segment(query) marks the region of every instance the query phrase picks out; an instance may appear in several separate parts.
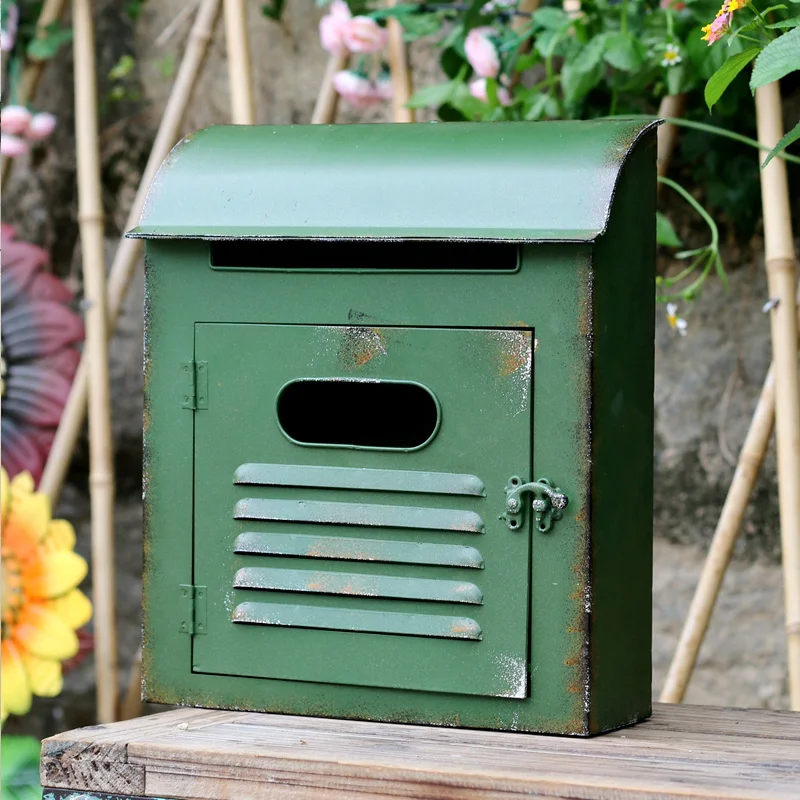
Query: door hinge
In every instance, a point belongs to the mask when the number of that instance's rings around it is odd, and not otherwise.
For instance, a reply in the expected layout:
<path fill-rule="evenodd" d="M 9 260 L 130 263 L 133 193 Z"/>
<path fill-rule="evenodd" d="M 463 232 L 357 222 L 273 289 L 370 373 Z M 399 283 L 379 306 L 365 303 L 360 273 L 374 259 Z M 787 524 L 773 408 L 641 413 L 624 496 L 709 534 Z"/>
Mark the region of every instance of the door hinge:
<path fill-rule="evenodd" d="M 181 382 L 182 398 L 181 407 L 185 409 L 196 410 L 208 409 L 208 382 L 207 377 L 208 365 L 206 361 L 188 361 L 181 363 Z"/>
<path fill-rule="evenodd" d="M 207 633 L 207 621 L 206 602 L 207 586 L 180 585 L 180 612 L 179 632 L 193 635 L 200 635 Z"/>

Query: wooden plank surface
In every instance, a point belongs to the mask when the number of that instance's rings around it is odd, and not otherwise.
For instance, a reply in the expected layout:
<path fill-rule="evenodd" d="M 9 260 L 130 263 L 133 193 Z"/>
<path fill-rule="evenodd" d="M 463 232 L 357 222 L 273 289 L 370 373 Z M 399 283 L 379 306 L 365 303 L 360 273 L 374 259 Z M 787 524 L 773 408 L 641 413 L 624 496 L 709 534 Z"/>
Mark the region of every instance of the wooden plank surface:
<path fill-rule="evenodd" d="M 196 709 L 182 709 L 124 722 L 69 731 L 42 742 L 42 783 L 45 787 L 193 800 L 323 800 L 409 798 L 432 800 L 508 800 L 528 797 L 579 800 L 798 800 L 800 796 L 800 713 L 657 704 L 651 721 L 592 739 L 583 739 Z"/>

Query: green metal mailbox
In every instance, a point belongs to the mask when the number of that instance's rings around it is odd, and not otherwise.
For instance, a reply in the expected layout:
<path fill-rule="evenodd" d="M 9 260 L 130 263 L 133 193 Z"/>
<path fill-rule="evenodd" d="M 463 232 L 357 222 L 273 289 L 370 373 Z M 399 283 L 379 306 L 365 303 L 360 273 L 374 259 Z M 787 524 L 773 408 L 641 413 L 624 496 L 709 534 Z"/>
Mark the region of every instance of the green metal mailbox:
<path fill-rule="evenodd" d="M 191 135 L 174 148 L 154 180 L 139 226 L 130 234 L 146 239 L 144 694 L 152 702 L 492 729 L 590 735 L 642 720 L 650 714 L 655 162 L 655 127 L 624 119 L 589 122 L 251 127 L 216 127 Z"/>

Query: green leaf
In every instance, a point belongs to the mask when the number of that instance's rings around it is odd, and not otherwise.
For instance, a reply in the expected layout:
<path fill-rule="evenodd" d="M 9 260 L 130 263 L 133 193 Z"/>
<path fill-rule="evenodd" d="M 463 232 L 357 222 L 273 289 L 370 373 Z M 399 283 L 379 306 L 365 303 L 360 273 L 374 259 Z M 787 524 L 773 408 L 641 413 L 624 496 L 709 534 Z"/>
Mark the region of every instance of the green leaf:
<path fill-rule="evenodd" d="M 490 112 L 490 107 L 475 97 L 471 94 L 467 85 L 463 83 L 455 83 L 453 94 L 450 100 L 450 105 L 462 114 L 468 120 L 473 121 L 477 119 L 484 119 L 486 114 Z"/>
<path fill-rule="evenodd" d="M 411 41 L 433 35 L 441 28 L 443 21 L 443 15 L 438 13 L 432 13 L 409 15 L 405 16 L 402 20 L 405 41 Z"/>
<path fill-rule="evenodd" d="M 723 94 L 733 80 L 760 52 L 760 48 L 751 48 L 726 60 L 707 82 L 704 93 L 709 112 Z"/>
<path fill-rule="evenodd" d="M 672 224 L 669 219 L 659 212 L 656 213 L 657 233 L 657 244 L 668 247 L 680 247 L 683 243 L 677 235 Z"/>
<path fill-rule="evenodd" d="M 620 70 L 632 72 L 640 68 L 644 59 L 640 44 L 629 35 L 619 33 L 611 35 L 607 39 L 603 54 L 604 60 L 612 66 Z"/>
<path fill-rule="evenodd" d="M 548 94 L 538 94 L 524 114 L 524 119 L 529 120 L 538 120 L 545 114 L 548 102 L 551 98 Z"/>
<path fill-rule="evenodd" d="M 767 25 L 767 28 L 774 29 L 789 29 L 797 27 L 800 27 L 800 16 L 780 21 Z"/>
<path fill-rule="evenodd" d="M 460 52 L 454 48 L 450 47 L 442 51 L 440 58 L 440 64 L 446 76 L 451 79 L 455 79 L 464 66 L 468 63 Z"/>
<path fill-rule="evenodd" d="M 800 121 L 797 125 L 784 135 L 772 151 L 768 155 L 763 164 L 762 169 L 768 164 L 771 159 L 791 144 L 800 139 Z"/>
<path fill-rule="evenodd" d="M 598 64 L 590 70 L 586 71 L 579 70 L 570 64 L 565 64 L 561 73 L 561 80 L 564 98 L 567 103 L 574 103 L 580 100 L 594 88 L 601 81 L 603 73 L 602 66 Z"/>
<path fill-rule="evenodd" d="M 533 19 L 534 23 L 539 27 L 549 30 L 557 31 L 569 26 L 571 22 L 570 18 L 562 9 L 553 7 L 546 7 L 538 9 L 534 14 Z"/>
<path fill-rule="evenodd" d="M 115 81 L 119 81 L 130 75 L 135 65 L 135 60 L 131 55 L 127 54 L 120 57 L 117 63 L 111 69 L 108 74 L 109 79 Z"/>
<path fill-rule="evenodd" d="M 531 50 L 530 52 L 520 55 L 516 62 L 515 67 L 516 71 L 522 72 L 532 67 L 541 61 L 541 54 L 535 50 Z"/>
<path fill-rule="evenodd" d="M 762 50 L 755 63 L 750 81 L 750 88 L 754 91 L 759 87 L 778 80 L 793 71 L 800 69 L 800 29 L 796 28 L 773 40 Z"/>
<path fill-rule="evenodd" d="M 28 736 L 19 736 L 3 735 L 0 744 L 1 753 L 2 787 L 2 800 L 41 800 L 41 789 L 39 781 L 39 764 L 41 743 L 36 739 Z"/>
<path fill-rule="evenodd" d="M 270 0 L 270 2 L 261 5 L 261 12 L 263 16 L 276 21 L 280 21 L 285 5 L 285 0 Z"/>
<path fill-rule="evenodd" d="M 441 105 L 448 102 L 452 99 L 454 92 L 454 83 L 450 81 L 445 83 L 424 87 L 415 92 L 407 104 L 409 108 L 424 108 Z"/>
<path fill-rule="evenodd" d="M 28 45 L 26 52 L 28 57 L 34 60 L 41 61 L 48 60 L 54 57 L 62 45 L 72 40 L 72 30 L 69 28 L 60 28 L 58 23 L 54 23 L 46 28 L 43 36 L 32 39 Z"/>

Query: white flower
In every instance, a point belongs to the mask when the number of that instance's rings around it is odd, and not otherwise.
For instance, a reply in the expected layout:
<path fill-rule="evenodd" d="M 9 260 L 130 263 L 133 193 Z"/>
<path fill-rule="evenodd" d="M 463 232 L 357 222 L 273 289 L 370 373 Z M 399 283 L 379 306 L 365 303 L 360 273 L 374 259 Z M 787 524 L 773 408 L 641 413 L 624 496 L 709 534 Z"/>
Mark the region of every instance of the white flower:
<path fill-rule="evenodd" d="M 674 66 L 682 62 L 682 58 L 678 46 L 672 43 L 666 44 L 661 64 L 664 67 Z"/>
<path fill-rule="evenodd" d="M 672 329 L 677 331 L 682 336 L 686 336 L 688 325 L 687 321 L 677 315 L 678 309 L 677 305 L 674 303 L 668 303 L 666 307 L 667 319 L 669 324 Z"/>

